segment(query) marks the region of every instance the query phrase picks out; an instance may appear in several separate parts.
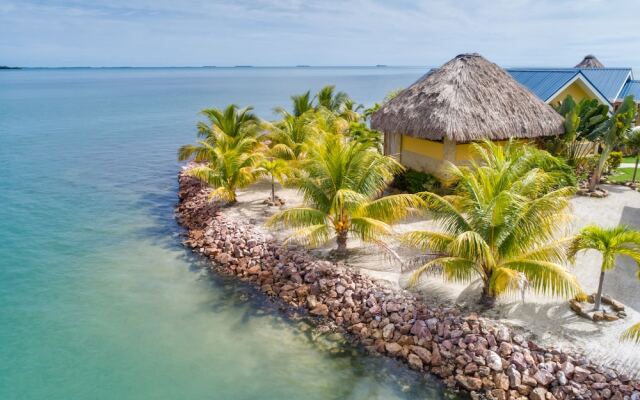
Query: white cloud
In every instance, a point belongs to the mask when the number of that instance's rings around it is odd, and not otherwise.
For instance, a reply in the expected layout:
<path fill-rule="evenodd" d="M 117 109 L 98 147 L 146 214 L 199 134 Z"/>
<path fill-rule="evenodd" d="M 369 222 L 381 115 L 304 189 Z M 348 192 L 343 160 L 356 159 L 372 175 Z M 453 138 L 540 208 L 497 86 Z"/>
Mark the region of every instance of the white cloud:
<path fill-rule="evenodd" d="M 572 1 L 560 0 L 428 1 L 352 0 L 348 1 L 260 0 L 221 1 L 192 0 L 39 1 L 32 0 L 0 5 L 0 64 L 27 65 L 230 65 L 238 64 L 275 65 L 309 64 L 318 65 L 392 64 L 397 65 L 437 65 L 461 52 L 476 51 L 503 65 L 568 66 L 577 63 L 584 54 L 594 53 L 607 65 L 640 65 L 640 33 L 635 16 L 640 14 L 640 2 L 632 0 L 612 2 L 601 0 Z"/>

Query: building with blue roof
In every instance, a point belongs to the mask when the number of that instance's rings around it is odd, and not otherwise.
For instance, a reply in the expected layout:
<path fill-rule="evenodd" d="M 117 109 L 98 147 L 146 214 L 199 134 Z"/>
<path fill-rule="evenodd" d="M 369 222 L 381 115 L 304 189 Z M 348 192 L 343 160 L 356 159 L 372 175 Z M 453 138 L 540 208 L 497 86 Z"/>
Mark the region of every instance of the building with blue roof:
<path fill-rule="evenodd" d="M 602 103 L 607 105 L 613 110 L 627 95 L 633 95 L 636 102 L 640 102 L 640 80 L 634 80 L 632 68 L 605 68 L 594 56 L 590 55 L 574 68 L 510 68 L 506 69 L 514 79 L 527 88 L 542 100 L 549 104 L 555 104 L 561 102 L 568 94 L 578 101 L 585 98 L 597 99 Z"/>

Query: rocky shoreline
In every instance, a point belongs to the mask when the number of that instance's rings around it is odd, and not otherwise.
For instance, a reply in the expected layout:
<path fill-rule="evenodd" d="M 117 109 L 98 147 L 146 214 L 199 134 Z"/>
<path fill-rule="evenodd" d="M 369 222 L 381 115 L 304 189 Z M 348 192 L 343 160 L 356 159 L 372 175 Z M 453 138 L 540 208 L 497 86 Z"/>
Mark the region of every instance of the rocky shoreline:
<path fill-rule="evenodd" d="M 606 367 L 599 366 L 580 356 L 541 347 L 494 321 L 471 314 L 464 314 L 456 308 L 430 304 L 415 293 L 394 289 L 384 282 L 377 281 L 340 262 L 335 263 L 314 258 L 308 251 L 285 247 L 277 240 L 255 228 L 252 221 L 228 220 L 221 209 L 208 202 L 208 189 L 196 180 L 181 173 L 179 177 L 179 202 L 175 212 L 178 222 L 188 230 L 185 245 L 212 261 L 211 268 L 220 273 L 233 276 L 256 285 L 265 295 L 277 297 L 292 306 L 305 309 L 330 329 L 343 331 L 369 351 L 401 359 L 411 368 L 440 376 L 447 386 L 469 392 L 472 398 L 549 400 L 558 399 L 595 399 L 640 400 L 640 382 Z"/>

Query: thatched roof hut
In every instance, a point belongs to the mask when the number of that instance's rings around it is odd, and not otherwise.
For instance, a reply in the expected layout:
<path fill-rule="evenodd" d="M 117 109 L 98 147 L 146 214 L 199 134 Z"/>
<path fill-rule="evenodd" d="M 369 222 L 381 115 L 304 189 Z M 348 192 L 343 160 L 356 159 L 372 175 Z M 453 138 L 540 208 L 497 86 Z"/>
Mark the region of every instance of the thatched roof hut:
<path fill-rule="evenodd" d="M 580 63 L 575 66 L 575 68 L 605 68 L 605 66 L 593 55 L 590 54 L 585 56 L 583 60 Z"/>
<path fill-rule="evenodd" d="M 517 82 L 505 70 L 475 53 L 459 55 L 439 68 L 433 70 L 385 104 L 372 117 L 371 126 L 387 135 L 403 135 L 434 141 L 446 140 L 459 143 L 463 143 L 485 139 L 500 140 L 511 138 L 531 138 L 554 135 L 563 133 L 563 119 L 558 113 Z"/>

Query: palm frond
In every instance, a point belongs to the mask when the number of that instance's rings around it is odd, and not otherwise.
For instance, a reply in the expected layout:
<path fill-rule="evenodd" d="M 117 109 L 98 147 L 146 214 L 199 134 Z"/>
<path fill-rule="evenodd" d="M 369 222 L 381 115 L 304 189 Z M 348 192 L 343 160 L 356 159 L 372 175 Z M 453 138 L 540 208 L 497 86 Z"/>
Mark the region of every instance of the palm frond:
<path fill-rule="evenodd" d="M 631 341 L 640 344 L 640 323 L 638 323 L 625 330 L 621 338 L 624 341 Z"/>
<path fill-rule="evenodd" d="M 412 273 L 408 281 L 408 286 L 414 286 L 418 283 L 420 278 L 423 274 L 434 273 L 441 274 L 445 280 L 459 282 L 470 282 L 474 277 L 480 275 L 476 265 L 473 261 L 460 257 L 440 257 L 426 263 L 414 271 Z"/>
<path fill-rule="evenodd" d="M 561 265 L 551 262 L 526 259 L 516 259 L 500 264 L 498 268 L 505 268 L 514 270 L 523 273 L 526 277 L 532 290 L 540 294 L 566 298 L 570 298 L 583 292 L 581 287 L 575 276 L 568 271 Z M 502 288 L 497 287 L 492 289 L 499 293 Z"/>

